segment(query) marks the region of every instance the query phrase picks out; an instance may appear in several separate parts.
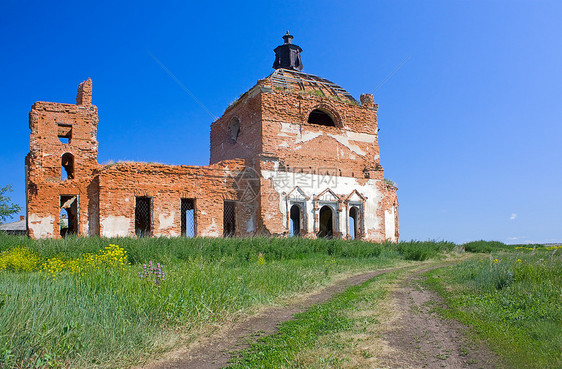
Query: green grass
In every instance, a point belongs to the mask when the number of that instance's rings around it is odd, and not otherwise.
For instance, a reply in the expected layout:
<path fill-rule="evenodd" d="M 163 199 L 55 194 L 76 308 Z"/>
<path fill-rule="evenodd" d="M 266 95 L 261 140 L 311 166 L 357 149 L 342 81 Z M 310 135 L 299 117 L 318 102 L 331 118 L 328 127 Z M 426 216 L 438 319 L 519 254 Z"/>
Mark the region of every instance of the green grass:
<path fill-rule="evenodd" d="M 20 237 L 0 236 L 0 251 L 20 245 L 33 250 L 43 258 L 58 256 L 64 259 L 75 258 L 87 252 L 95 252 L 109 243 L 115 243 L 126 249 L 132 265 L 124 271 L 92 272 L 81 278 L 64 273 L 53 280 L 38 272 L 0 272 L 0 366 L 38 367 L 47 362 L 54 367 L 122 367 L 171 346 L 170 338 L 181 334 L 194 335 L 212 325 L 230 321 L 263 305 L 272 304 L 290 296 L 312 290 L 327 283 L 338 274 L 392 265 L 402 259 L 397 250 L 365 242 L 347 242 L 334 240 L 238 239 L 231 240 L 209 239 L 127 239 L 107 240 L 96 238 L 73 238 L 35 241 Z M 142 265 L 150 260 L 163 263 L 168 279 L 159 287 L 137 278 Z M 265 256 L 265 266 L 258 263 L 259 253 Z"/>
<path fill-rule="evenodd" d="M 562 368 L 562 273 L 562 259 L 559 252 L 518 250 L 509 253 L 503 252 L 492 254 L 486 258 L 482 257 L 466 261 L 451 268 L 445 268 L 429 272 L 427 284 L 445 298 L 448 309 L 441 312 L 446 316 L 457 319 L 472 328 L 473 336 L 488 341 L 491 348 L 501 356 L 508 367 L 545 368 Z"/>
<path fill-rule="evenodd" d="M 263 254 L 266 260 L 287 260 L 304 259 L 321 255 L 326 256 L 348 258 L 366 258 L 379 256 L 384 246 L 367 242 L 357 241 L 328 240 L 324 239 L 315 240 L 295 238 L 250 238 L 242 239 L 196 238 L 192 239 L 182 238 L 120 238 L 112 239 L 73 237 L 60 240 L 32 240 L 25 237 L 13 237 L 0 234 L 0 252 L 19 245 L 33 250 L 45 257 L 53 257 L 63 253 L 68 257 L 77 257 L 86 252 L 95 252 L 111 243 L 116 244 L 126 249 L 130 260 L 132 264 L 145 263 L 151 260 L 166 263 L 198 259 L 213 261 L 225 259 L 231 259 L 240 262 L 256 261 L 259 253 Z M 385 251 L 388 256 L 398 258 L 396 247 L 386 244 Z M 422 247 L 433 242 L 426 242 L 418 246 Z"/>
<path fill-rule="evenodd" d="M 422 261 L 438 257 L 444 253 L 452 251 L 456 247 L 455 243 L 443 241 L 411 241 L 409 242 L 400 242 L 395 246 L 398 252 L 407 260 L 411 260 Z"/>
<path fill-rule="evenodd" d="M 131 265 L 123 271 L 91 272 L 81 278 L 64 273 L 53 280 L 38 272 L 0 271 L 0 367 L 122 367 L 144 360 L 152 354 L 170 349 L 178 337 L 191 339 L 215 326 L 231 321 L 264 305 L 272 304 L 330 283 L 338 274 L 383 268 L 410 260 L 422 260 L 441 257 L 455 247 L 453 243 L 431 241 L 376 244 L 358 241 L 263 238 L 243 239 L 213 239 L 157 238 L 135 239 L 68 238 L 61 240 L 34 240 L 0 234 L 0 252 L 19 246 L 31 249 L 44 259 L 57 256 L 62 259 L 78 258 L 85 253 L 94 253 L 113 242 L 126 250 Z M 163 263 L 168 279 L 159 287 L 139 278 L 137 274 L 148 261 Z M 260 253 L 265 258 L 265 265 L 257 261 Z"/>

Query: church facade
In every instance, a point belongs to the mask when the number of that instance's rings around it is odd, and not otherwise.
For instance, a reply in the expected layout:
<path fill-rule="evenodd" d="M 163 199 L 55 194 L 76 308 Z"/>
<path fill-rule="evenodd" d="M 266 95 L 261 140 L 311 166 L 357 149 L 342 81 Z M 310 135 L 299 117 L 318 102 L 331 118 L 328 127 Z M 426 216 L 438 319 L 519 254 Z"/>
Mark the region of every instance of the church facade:
<path fill-rule="evenodd" d="M 210 164 L 206 166 L 171 165 L 129 162 L 102 165 L 97 162 L 98 146 L 97 138 L 98 110 L 92 103 L 92 80 L 80 83 L 75 104 L 35 102 L 29 115 L 30 151 L 26 158 L 27 228 L 31 238 L 57 238 L 72 234 L 107 237 L 150 236 L 181 237 L 231 237 L 276 236 L 322 237 L 396 242 L 399 238 L 397 188 L 386 179 L 380 161 L 377 120 L 377 106 L 371 94 L 362 94 L 359 102 L 341 87 L 323 78 L 302 72 L 301 48 L 292 43 L 292 36 L 286 33 L 283 44 L 275 49 L 274 73 L 258 82 L 226 110 L 222 117 L 211 124 L 210 145 Z"/>

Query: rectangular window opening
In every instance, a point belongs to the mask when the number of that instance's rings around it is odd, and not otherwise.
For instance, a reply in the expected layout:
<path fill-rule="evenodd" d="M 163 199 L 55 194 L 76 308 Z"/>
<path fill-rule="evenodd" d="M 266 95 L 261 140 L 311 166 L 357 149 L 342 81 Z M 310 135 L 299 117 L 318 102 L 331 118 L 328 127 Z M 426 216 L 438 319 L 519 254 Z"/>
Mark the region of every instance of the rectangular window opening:
<path fill-rule="evenodd" d="M 191 199 L 181 198 L 181 235 L 185 237 L 192 238 L 196 236 L 196 230 L 195 207 L 195 199 Z"/>
<path fill-rule="evenodd" d="M 58 137 L 62 144 L 70 144 L 70 142 L 72 135 L 72 125 L 59 123 L 57 124 L 58 128 Z"/>
<path fill-rule="evenodd" d="M 152 220 L 151 197 L 135 197 L 135 234 L 139 237 L 150 237 L 152 234 Z"/>
<path fill-rule="evenodd" d="M 235 236 L 235 201 L 224 201 L 223 210 L 223 237 L 227 238 Z"/>
<path fill-rule="evenodd" d="M 65 237 L 69 235 L 78 234 L 78 196 L 74 195 L 61 195 L 60 198 L 60 233 L 61 237 Z"/>

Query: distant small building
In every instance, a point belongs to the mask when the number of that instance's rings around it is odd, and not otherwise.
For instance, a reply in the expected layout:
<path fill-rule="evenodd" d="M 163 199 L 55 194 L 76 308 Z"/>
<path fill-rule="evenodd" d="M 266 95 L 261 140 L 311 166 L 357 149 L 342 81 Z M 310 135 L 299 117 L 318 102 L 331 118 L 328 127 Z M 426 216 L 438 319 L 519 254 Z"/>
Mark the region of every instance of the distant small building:
<path fill-rule="evenodd" d="M 19 221 L 3 224 L 0 225 L 0 231 L 12 235 L 26 235 L 27 230 L 26 227 L 26 221 L 24 216 L 20 216 L 20 220 Z"/>

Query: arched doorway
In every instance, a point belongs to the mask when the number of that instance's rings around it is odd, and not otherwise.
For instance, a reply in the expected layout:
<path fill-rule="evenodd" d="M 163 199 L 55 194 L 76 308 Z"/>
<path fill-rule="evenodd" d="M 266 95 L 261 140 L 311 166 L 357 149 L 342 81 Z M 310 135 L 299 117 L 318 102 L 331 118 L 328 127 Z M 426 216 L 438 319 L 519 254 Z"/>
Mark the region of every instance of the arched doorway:
<path fill-rule="evenodd" d="M 326 205 L 320 209 L 319 218 L 319 231 L 317 235 L 318 237 L 327 238 L 333 238 L 333 211 L 331 207 Z"/>
<path fill-rule="evenodd" d="M 360 237 L 359 226 L 359 211 L 357 207 L 353 206 L 352 206 L 349 211 L 349 235 L 351 239 L 355 239 L 359 237 Z"/>
<path fill-rule="evenodd" d="M 299 206 L 295 204 L 291 206 L 290 213 L 290 235 L 294 237 L 296 237 L 300 236 L 301 226 L 301 210 Z"/>

